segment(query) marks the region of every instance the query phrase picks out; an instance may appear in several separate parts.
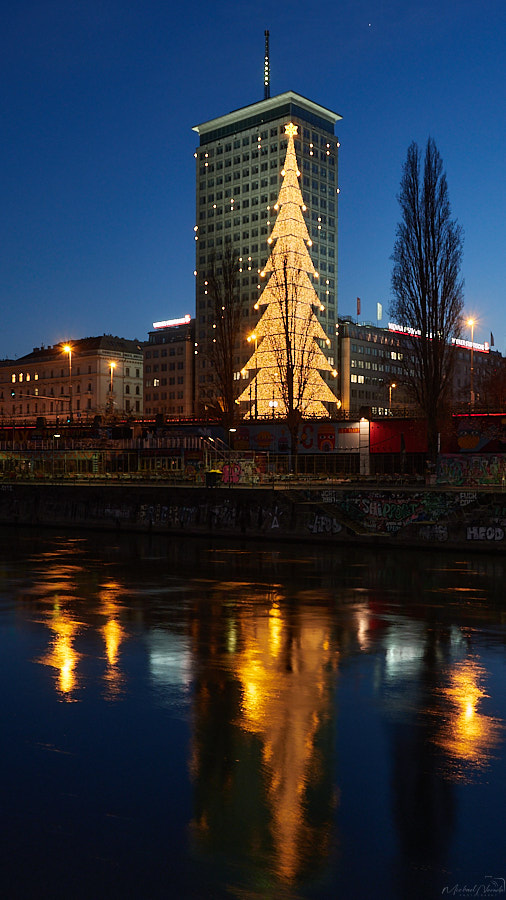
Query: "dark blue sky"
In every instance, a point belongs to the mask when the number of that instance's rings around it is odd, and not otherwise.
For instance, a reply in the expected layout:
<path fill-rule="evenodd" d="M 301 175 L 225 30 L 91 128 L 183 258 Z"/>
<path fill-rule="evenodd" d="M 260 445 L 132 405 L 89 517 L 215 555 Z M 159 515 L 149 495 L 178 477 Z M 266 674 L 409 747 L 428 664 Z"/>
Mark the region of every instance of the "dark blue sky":
<path fill-rule="evenodd" d="M 22 356 L 35 346 L 104 333 L 144 340 L 154 321 L 194 311 L 194 152 L 197 142 L 191 126 L 263 98 L 263 29 L 270 28 L 272 95 L 290 88 L 340 113 L 339 292 L 339 313 L 355 314 L 357 295 L 362 298 L 362 318 L 375 320 L 377 300 L 383 302 L 387 322 L 392 251 L 399 214 L 396 196 L 408 145 L 413 139 L 423 146 L 430 134 L 435 140 L 446 168 L 453 213 L 465 230 L 464 265 L 466 312 L 479 318 L 475 340 L 488 340 L 492 330 L 497 348 L 506 351 L 505 259 L 506 153 L 506 5 L 503 0 L 431 0 L 427 2 L 342 0 L 319 2 L 193 2 L 177 7 L 166 0 L 20 0 L 4 2 L 0 43 L 1 111 L 0 174 L 1 223 L 0 244 L 2 323 L 0 357 Z"/>

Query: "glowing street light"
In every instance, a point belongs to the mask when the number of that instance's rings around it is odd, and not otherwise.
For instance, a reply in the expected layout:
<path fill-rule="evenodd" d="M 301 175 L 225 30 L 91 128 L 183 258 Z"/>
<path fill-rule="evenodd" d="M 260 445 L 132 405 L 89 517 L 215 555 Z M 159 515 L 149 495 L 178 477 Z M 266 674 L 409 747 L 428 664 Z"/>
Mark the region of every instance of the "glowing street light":
<path fill-rule="evenodd" d="M 471 410 L 474 406 L 474 363 L 473 355 L 474 339 L 474 329 L 475 321 L 472 317 L 467 320 L 467 324 L 471 330 L 471 342 L 470 365 L 470 402 Z"/>
<path fill-rule="evenodd" d="M 110 395 L 110 409 L 112 414 L 114 408 L 113 391 L 113 378 L 114 370 L 118 364 L 114 361 L 109 361 L 110 375 L 110 385 L 109 389 Z"/>
<path fill-rule="evenodd" d="M 269 401 L 269 407 L 271 408 L 272 412 L 272 418 L 276 417 L 275 416 L 275 412 L 278 406 L 278 401 L 274 399 L 270 400 Z"/>
<path fill-rule="evenodd" d="M 389 386 L 389 408 L 391 411 L 392 397 L 392 390 L 397 388 L 395 387 L 397 387 L 396 383 L 391 383 Z"/>
<path fill-rule="evenodd" d="M 72 347 L 69 343 L 63 346 L 63 352 L 67 353 L 69 358 L 69 420 L 72 424 L 73 419 L 72 404 Z"/>

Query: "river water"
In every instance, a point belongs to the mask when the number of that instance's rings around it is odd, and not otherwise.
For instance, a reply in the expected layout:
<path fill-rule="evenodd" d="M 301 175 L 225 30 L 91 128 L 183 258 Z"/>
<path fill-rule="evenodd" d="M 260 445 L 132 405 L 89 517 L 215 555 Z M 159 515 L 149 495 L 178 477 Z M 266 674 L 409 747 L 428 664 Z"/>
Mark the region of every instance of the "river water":
<path fill-rule="evenodd" d="M 214 898 L 303 900 L 307 898 L 423 898 L 504 893 L 506 866 L 504 812 L 506 805 L 506 636 L 505 563 L 502 557 L 317 548 L 300 545 L 228 545 L 155 536 L 37 533 L 24 530 L 1 532 L 0 650 L 3 763 L 0 776 L 3 835 L 0 852 L 2 896 L 10 898 Z"/>

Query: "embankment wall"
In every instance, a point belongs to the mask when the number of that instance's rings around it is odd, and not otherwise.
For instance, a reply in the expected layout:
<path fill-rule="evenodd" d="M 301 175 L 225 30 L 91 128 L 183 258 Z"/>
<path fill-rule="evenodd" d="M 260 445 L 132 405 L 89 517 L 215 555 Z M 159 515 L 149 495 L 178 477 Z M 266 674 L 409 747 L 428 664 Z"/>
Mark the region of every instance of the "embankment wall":
<path fill-rule="evenodd" d="M 160 532 L 175 535 L 192 534 L 293 540 L 421 546 L 441 546 L 502 551 L 506 546 L 506 493 L 499 488 L 483 490 L 367 486 L 296 487 L 287 489 L 227 487 L 198 487 L 118 484 L 40 484 L 0 483 L 0 524 Z"/>

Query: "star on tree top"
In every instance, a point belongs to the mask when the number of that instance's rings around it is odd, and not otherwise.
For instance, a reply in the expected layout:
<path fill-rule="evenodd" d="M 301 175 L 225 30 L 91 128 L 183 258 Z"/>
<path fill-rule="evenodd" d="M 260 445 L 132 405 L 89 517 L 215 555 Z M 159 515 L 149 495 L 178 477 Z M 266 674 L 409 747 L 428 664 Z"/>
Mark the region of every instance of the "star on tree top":
<path fill-rule="evenodd" d="M 298 126 L 291 122 L 285 125 L 285 134 L 289 136 L 293 137 L 298 135 Z"/>

